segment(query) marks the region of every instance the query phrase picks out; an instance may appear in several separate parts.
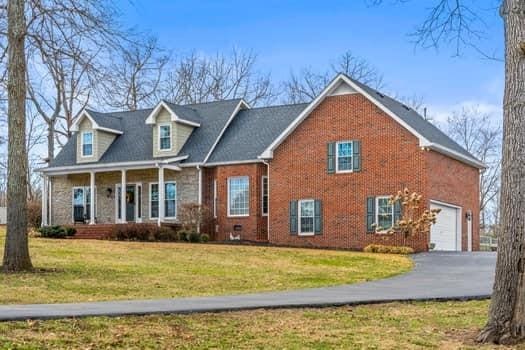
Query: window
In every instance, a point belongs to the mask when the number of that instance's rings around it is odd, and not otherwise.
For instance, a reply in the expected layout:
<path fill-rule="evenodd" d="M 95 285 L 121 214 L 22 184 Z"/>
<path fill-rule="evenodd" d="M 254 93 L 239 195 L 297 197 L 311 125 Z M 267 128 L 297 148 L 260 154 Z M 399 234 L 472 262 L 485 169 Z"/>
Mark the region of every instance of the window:
<path fill-rule="evenodd" d="M 167 124 L 163 125 L 159 125 L 159 149 L 162 150 L 171 150 L 171 124 Z"/>
<path fill-rule="evenodd" d="M 93 132 L 83 132 L 82 135 L 82 156 L 85 157 L 93 156 Z"/>
<path fill-rule="evenodd" d="M 353 161 L 352 157 L 353 153 L 353 143 L 350 141 L 343 142 L 338 142 L 336 145 L 337 158 L 336 161 L 336 172 L 350 172 L 353 170 L 352 167 Z"/>
<path fill-rule="evenodd" d="M 217 180 L 214 180 L 213 183 L 213 214 L 214 218 L 217 218 Z"/>
<path fill-rule="evenodd" d="M 263 216 L 267 216 L 268 214 L 268 177 L 266 176 L 262 176 L 262 214 Z"/>
<path fill-rule="evenodd" d="M 299 235 L 314 235 L 314 221 L 315 213 L 314 200 L 299 200 Z"/>
<path fill-rule="evenodd" d="M 390 229 L 394 224 L 394 206 L 390 202 L 389 197 L 385 196 L 381 197 L 376 197 L 376 222 L 378 231 L 384 231 Z"/>
<path fill-rule="evenodd" d="M 246 175 L 245 177 L 233 177 L 228 179 L 228 216 L 249 216 L 249 179 Z"/>
<path fill-rule="evenodd" d="M 176 214 L 177 210 L 176 205 L 177 191 L 175 182 L 166 182 L 165 185 L 165 215 L 163 215 L 167 218 L 176 218 Z"/>
<path fill-rule="evenodd" d="M 159 216 L 159 201 L 158 184 L 154 183 L 150 183 L 150 218 L 158 218 Z"/>
<path fill-rule="evenodd" d="M 164 202 L 164 218 L 172 219 L 176 218 L 177 210 L 177 194 L 176 183 L 172 181 L 168 182 L 165 182 L 164 187 L 165 188 L 164 195 L 165 195 Z M 150 183 L 150 218 L 159 218 L 159 185 L 156 183 Z"/>

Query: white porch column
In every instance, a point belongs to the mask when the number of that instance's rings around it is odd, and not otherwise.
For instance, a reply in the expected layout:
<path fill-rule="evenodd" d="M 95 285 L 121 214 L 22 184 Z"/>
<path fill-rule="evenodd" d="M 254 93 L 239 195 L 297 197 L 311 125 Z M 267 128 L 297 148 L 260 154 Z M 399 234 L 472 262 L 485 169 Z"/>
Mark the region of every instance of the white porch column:
<path fill-rule="evenodd" d="M 158 223 L 159 227 L 164 220 L 165 204 L 164 197 L 165 199 L 164 171 L 163 165 L 159 165 L 158 172 L 158 194 L 159 204 L 158 206 L 159 208 Z"/>
<path fill-rule="evenodd" d="M 121 219 L 120 223 L 126 223 L 126 170 L 121 170 Z"/>
<path fill-rule="evenodd" d="M 43 175 L 42 180 L 43 180 L 42 187 L 42 219 L 41 226 L 47 226 L 48 224 L 48 179 L 46 175 Z"/>
<path fill-rule="evenodd" d="M 95 193 L 95 172 L 91 171 L 90 174 L 90 219 L 89 224 L 94 226 L 95 222 L 95 218 L 96 214 L 95 207 L 96 203 L 95 202 L 96 198 Z"/>

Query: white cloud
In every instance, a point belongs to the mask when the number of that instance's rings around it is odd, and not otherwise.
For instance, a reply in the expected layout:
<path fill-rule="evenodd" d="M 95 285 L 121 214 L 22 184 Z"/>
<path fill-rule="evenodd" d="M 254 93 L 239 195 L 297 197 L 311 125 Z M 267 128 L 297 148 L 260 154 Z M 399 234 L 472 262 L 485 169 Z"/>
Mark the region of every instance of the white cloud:
<path fill-rule="evenodd" d="M 452 115 L 454 112 L 458 112 L 464 109 L 477 109 L 480 113 L 489 115 L 492 120 L 497 123 L 502 123 L 502 105 L 490 103 L 486 101 L 476 100 L 466 100 L 455 104 L 447 105 L 431 105 L 427 106 L 428 114 L 431 118 L 439 124 L 446 123 L 448 117 Z"/>

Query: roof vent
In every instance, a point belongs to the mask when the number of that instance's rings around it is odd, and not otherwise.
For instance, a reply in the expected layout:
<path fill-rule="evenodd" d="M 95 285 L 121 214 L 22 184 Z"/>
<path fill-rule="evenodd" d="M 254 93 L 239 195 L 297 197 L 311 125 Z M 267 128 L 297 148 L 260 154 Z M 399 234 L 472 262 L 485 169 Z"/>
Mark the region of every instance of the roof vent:
<path fill-rule="evenodd" d="M 381 93 L 376 91 L 376 94 L 382 98 L 383 98 L 385 97 L 386 96 Z"/>
<path fill-rule="evenodd" d="M 408 111 L 410 111 L 410 107 L 406 106 L 408 105 L 402 104 L 403 107 Z"/>

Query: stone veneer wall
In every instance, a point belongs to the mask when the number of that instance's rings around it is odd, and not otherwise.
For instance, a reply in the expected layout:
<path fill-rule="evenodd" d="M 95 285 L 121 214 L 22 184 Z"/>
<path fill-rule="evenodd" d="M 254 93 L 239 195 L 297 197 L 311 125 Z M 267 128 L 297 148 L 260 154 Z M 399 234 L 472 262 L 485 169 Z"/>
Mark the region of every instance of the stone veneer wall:
<path fill-rule="evenodd" d="M 75 174 L 51 177 L 52 188 L 51 209 L 51 224 L 55 224 L 59 225 L 72 223 L 72 195 L 73 187 L 78 186 L 84 186 L 89 187 L 90 180 L 89 174 Z M 115 207 L 117 202 L 115 198 L 116 192 L 116 185 L 121 183 L 121 173 L 117 171 L 111 172 L 97 173 L 95 177 L 96 195 L 96 213 L 97 223 L 115 223 L 116 215 Z M 198 199 L 198 170 L 195 168 L 184 168 L 180 171 L 165 170 L 165 181 L 176 181 L 177 185 L 177 204 L 178 208 L 185 203 L 197 203 Z M 127 170 L 127 183 L 130 184 L 142 183 L 142 216 L 143 222 L 147 222 L 156 221 L 156 219 L 150 219 L 149 206 L 149 191 L 150 183 L 158 183 L 158 169 L 147 169 L 143 170 Z M 111 196 L 108 197 L 108 187 L 112 190 Z"/>

